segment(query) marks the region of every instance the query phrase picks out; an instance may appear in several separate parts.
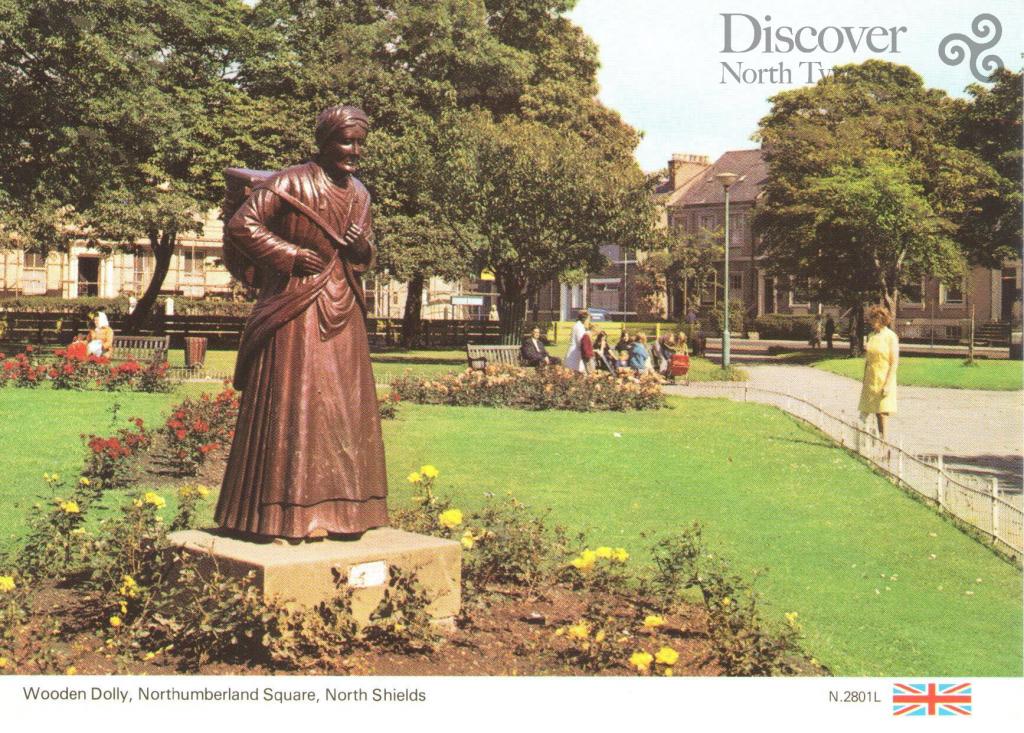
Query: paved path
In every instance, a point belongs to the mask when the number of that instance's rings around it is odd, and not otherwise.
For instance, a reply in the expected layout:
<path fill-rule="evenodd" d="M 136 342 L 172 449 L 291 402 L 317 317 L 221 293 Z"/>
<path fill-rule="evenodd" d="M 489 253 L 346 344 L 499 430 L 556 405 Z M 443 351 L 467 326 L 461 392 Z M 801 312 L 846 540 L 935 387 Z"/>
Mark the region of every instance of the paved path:
<path fill-rule="evenodd" d="M 942 454 L 948 466 L 964 472 L 995 475 L 1005 488 L 1020 490 L 1024 476 L 1024 392 L 1013 392 L 901 386 L 898 397 L 898 413 L 891 419 L 890 440 L 895 443 L 902 441 L 904 449 L 916 455 Z M 858 420 L 859 382 L 824 370 L 794 365 L 744 365 L 750 376 L 751 385 L 800 397 L 822 407 L 826 411 L 854 422 Z M 686 388 L 669 388 L 674 392 Z"/>

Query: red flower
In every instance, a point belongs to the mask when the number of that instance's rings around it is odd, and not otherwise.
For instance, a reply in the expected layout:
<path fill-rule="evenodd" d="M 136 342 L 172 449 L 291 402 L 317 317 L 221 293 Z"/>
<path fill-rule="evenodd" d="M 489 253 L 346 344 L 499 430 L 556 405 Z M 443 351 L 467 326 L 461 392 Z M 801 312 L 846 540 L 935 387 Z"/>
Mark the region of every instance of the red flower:
<path fill-rule="evenodd" d="M 181 429 L 177 430 L 175 434 L 179 441 L 180 440 L 184 440 L 187 434 L 185 430 Z"/>
<path fill-rule="evenodd" d="M 65 363 L 63 367 L 63 372 L 68 375 L 72 374 L 74 370 L 74 366 L 69 363 Z"/>
<path fill-rule="evenodd" d="M 30 345 L 27 345 L 25 349 L 26 353 L 33 353 L 34 351 L 34 346 Z"/>

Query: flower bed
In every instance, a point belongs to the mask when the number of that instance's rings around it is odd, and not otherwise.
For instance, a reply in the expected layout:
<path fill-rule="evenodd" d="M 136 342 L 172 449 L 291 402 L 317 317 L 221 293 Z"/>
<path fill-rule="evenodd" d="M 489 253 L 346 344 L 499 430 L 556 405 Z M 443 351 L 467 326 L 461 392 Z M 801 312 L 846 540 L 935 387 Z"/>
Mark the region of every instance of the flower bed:
<path fill-rule="evenodd" d="M 110 391 L 169 392 L 172 386 L 169 376 L 169 364 L 165 361 L 144 365 L 134 360 L 113 364 L 106 357 L 80 356 L 67 349 L 57 349 L 49 362 L 44 362 L 36 356 L 35 350 L 30 346 L 23 352 L 8 359 L 0 352 L 0 385 L 9 384 L 24 388 L 35 388 L 47 380 L 54 389 L 75 390 L 85 390 L 94 386 Z"/>
<path fill-rule="evenodd" d="M 582 374 L 557 366 L 535 369 L 504 365 L 492 365 L 481 371 L 467 370 L 461 373 L 433 377 L 405 376 L 392 381 L 392 389 L 401 399 L 417 403 L 462 406 L 474 405 L 539 410 L 554 409 L 586 412 L 660 409 L 667 405 L 657 376 L 645 376 L 638 379 L 631 376 L 614 376 L 604 372 Z"/>
<path fill-rule="evenodd" d="M 170 457 L 178 473 L 185 475 L 196 475 L 210 454 L 230 445 L 237 421 L 240 402 L 238 392 L 228 387 L 214 397 L 205 392 L 197 399 L 187 398 L 173 408 L 162 430 L 169 448 Z"/>

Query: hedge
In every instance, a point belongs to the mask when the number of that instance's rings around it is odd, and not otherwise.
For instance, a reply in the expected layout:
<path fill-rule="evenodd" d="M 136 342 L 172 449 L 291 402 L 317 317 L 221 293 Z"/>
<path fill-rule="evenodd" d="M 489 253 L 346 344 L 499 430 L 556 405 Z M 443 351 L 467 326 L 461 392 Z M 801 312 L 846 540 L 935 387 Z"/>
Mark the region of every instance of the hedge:
<path fill-rule="evenodd" d="M 75 313 L 84 316 L 102 307 L 109 315 L 118 316 L 126 315 L 129 303 L 127 297 L 108 298 L 92 297 L 82 297 L 68 299 L 57 296 L 21 296 L 19 297 L 0 297 L 0 311 L 31 312 L 59 312 L 71 314 Z M 254 303 L 246 301 L 233 301 L 210 298 L 198 299 L 174 296 L 175 315 L 201 315 L 248 316 Z M 160 296 L 154 310 L 162 311 L 165 296 Z"/>
<path fill-rule="evenodd" d="M 755 318 L 752 330 L 757 331 L 761 339 L 807 340 L 811 338 L 815 315 L 797 315 L 767 314 Z"/>

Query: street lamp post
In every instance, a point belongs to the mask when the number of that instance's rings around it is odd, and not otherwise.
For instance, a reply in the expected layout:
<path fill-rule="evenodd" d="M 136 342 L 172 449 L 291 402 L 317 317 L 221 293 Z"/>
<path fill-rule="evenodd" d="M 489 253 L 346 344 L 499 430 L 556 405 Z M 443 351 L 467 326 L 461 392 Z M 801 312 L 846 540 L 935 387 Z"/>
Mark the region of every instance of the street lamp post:
<path fill-rule="evenodd" d="M 725 202 L 724 229 L 725 246 L 724 269 L 724 320 L 722 336 L 722 368 L 727 369 L 730 365 L 730 293 L 729 270 L 729 248 L 730 244 L 729 237 L 729 189 L 740 178 L 736 173 L 723 172 L 715 175 L 715 179 L 723 186 Z"/>

